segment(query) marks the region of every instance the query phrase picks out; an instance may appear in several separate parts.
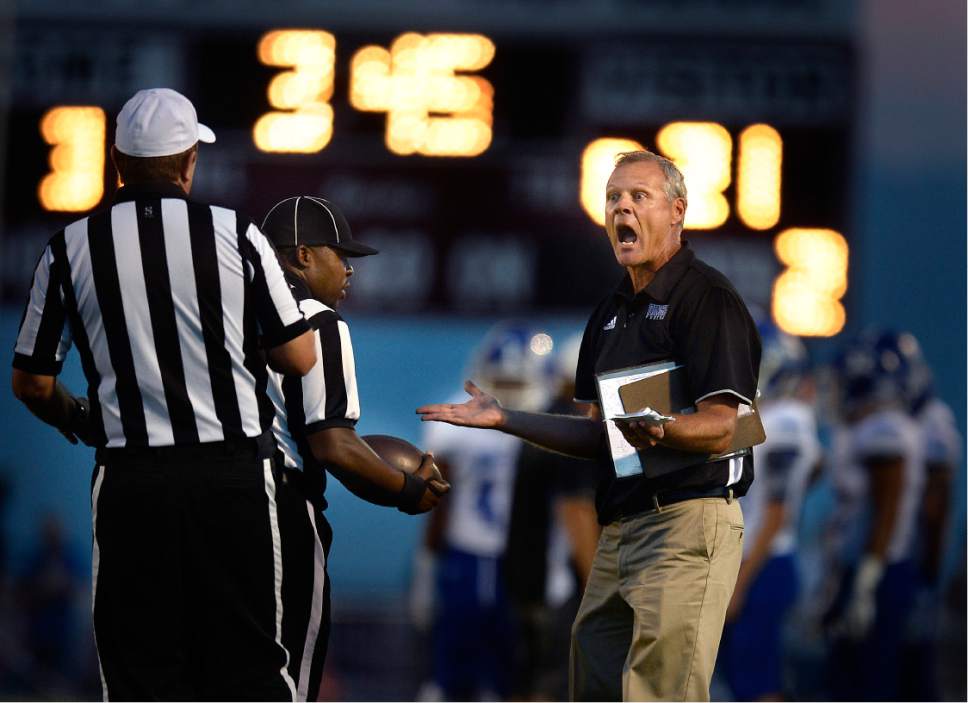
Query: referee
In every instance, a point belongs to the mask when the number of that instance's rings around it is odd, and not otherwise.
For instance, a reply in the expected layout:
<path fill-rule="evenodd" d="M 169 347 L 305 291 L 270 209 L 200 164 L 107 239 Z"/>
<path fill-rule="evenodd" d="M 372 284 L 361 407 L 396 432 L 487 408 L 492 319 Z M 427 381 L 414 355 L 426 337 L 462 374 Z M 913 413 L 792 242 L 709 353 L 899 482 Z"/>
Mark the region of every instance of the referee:
<path fill-rule="evenodd" d="M 406 474 L 388 465 L 355 433 L 360 411 L 353 348 L 349 327 L 336 310 L 348 292 L 353 269 L 347 258 L 378 254 L 377 250 L 353 239 L 348 222 L 334 203 L 314 196 L 296 196 L 279 201 L 268 213 L 261 228 L 275 245 L 288 283 L 314 334 L 320 360 L 304 377 L 271 373 L 268 391 L 278 415 L 273 430 L 279 448 L 285 486 L 279 495 L 288 508 L 281 513 L 283 540 L 283 642 L 290 653 L 290 675 L 296 683 L 298 700 L 316 700 L 323 672 L 330 628 L 330 593 L 327 563 L 333 534 L 325 515 L 327 472 L 334 476 L 359 498 L 378 505 L 392 506 L 412 515 L 433 509 L 449 487 L 440 481 L 432 456 L 426 455 L 416 474 Z"/>
<path fill-rule="evenodd" d="M 37 265 L 15 349 L 13 392 L 41 420 L 97 449 L 92 485 L 93 549 L 93 619 L 105 700 L 294 699 L 296 690 L 287 670 L 289 656 L 281 641 L 281 551 L 271 430 L 273 408 L 266 392 L 268 365 L 290 374 L 306 374 L 315 362 L 313 336 L 286 284 L 271 246 L 255 225 L 232 210 L 188 201 L 197 159 L 197 142 L 214 142 L 212 130 L 198 123 L 192 103 L 169 88 L 135 93 L 119 113 L 112 156 L 123 184 L 112 207 L 74 222 L 51 238 Z M 88 384 L 87 399 L 74 398 L 56 379 L 71 343 L 76 344 Z"/>

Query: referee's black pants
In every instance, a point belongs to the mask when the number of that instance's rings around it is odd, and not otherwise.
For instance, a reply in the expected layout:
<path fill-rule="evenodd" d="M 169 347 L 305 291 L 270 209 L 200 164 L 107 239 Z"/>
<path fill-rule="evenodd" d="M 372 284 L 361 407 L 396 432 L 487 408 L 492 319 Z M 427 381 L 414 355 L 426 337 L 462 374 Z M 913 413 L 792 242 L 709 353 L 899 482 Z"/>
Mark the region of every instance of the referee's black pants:
<path fill-rule="evenodd" d="M 92 482 L 93 550 L 93 618 L 105 700 L 295 700 L 296 686 L 289 673 L 289 654 L 282 643 L 282 553 L 280 530 L 279 478 L 272 459 L 266 457 L 265 444 L 250 442 L 203 445 L 186 450 L 100 451 Z"/>
<path fill-rule="evenodd" d="M 282 589 L 284 609 L 282 625 L 283 643 L 290 654 L 289 671 L 296 688 L 298 701 L 315 701 L 318 697 L 328 646 L 331 617 L 330 585 L 327 566 L 333 532 L 323 513 L 323 485 L 310 469 L 309 475 L 295 469 L 283 469 L 278 493 L 284 575 Z"/>

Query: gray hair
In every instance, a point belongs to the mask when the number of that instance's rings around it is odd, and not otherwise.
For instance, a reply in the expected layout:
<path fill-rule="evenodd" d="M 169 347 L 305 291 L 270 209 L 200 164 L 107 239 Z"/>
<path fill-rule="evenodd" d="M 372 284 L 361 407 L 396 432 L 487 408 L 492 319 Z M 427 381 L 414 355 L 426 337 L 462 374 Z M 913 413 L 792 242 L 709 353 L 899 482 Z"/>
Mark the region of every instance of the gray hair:
<path fill-rule="evenodd" d="M 643 162 L 651 162 L 657 164 L 663 171 L 665 178 L 664 190 L 669 201 L 681 198 L 688 203 L 687 191 L 683 176 L 680 170 L 671 160 L 647 150 L 638 150 L 617 154 L 615 168 L 632 163 Z"/>

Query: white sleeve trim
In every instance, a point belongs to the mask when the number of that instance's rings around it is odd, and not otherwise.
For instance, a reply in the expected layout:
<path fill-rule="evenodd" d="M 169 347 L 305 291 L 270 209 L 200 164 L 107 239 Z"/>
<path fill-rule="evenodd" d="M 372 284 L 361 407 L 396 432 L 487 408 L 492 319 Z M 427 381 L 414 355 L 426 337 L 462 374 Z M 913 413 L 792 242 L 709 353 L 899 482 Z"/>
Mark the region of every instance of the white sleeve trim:
<path fill-rule="evenodd" d="M 725 394 L 730 394 L 735 396 L 748 405 L 752 405 L 752 401 L 736 391 L 732 389 L 720 389 L 703 395 L 695 400 L 694 403 L 697 404 L 701 401 L 716 395 Z"/>

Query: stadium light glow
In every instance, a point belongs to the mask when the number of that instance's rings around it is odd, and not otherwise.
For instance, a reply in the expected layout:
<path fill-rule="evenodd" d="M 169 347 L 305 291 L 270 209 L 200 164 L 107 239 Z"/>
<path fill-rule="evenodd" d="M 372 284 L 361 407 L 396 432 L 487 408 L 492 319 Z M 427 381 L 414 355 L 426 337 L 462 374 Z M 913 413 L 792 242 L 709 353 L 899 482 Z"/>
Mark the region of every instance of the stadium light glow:
<path fill-rule="evenodd" d="M 531 339 L 529 345 L 530 348 L 533 353 L 539 356 L 544 356 L 549 354 L 553 351 L 554 343 L 550 335 L 543 333 L 536 333 Z"/>
<path fill-rule="evenodd" d="M 426 156 L 466 157 L 479 155 L 489 147 L 492 139 L 493 105 L 493 85 L 481 76 L 458 75 L 456 71 L 476 71 L 488 66 L 496 50 L 490 39 L 480 34 L 427 34 L 406 33 L 398 37 L 388 50 L 378 46 L 366 46 L 357 51 L 351 60 L 350 77 L 350 102 L 357 110 L 386 113 L 385 141 L 389 150 L 400 155 L 420 154 Z"/>
<path fill-rule="evenodd" d="M 608 179 L 614 169 L 616 157 L 621 153 L 645 149 L 638 141 L 622 138 L 599 138 L 589 143 L 582 152 L 581 163 L 580 200 L 582 207 L 591 219 L 600 226 L 605 226 L 605 191 Z"/>
<path fill-rule="evenodd" d="M 724 224 L 729 214 L 729 205 L 723 193 L 731 181 L 732 138 L 721 124 L 709 122 L 674 122 L 666 125 L 659 132 L 656 138 L 658 149 L 676 164 L 682 172 L 688 192 L 688 204 L 684 224 L 685 229 L 712 229 Z"/>
<path fill-rule="evenodd" d="M 824 229 L 790 228 L 776 236 L 774 246 L 777 257 L 787 268 L 776 280 L 773 287 L 772 306 L 773 317 L 780 328 L 791 334 L 802 336 L 830 337 L 840 332 L 846 322 L 846 315 L 840 300 L 847 289 L 849 248 L 843 236 L 834 230 Z"/>
<path fill-rule="evenodd" d="M 258 119 L 253 129 L 253 141 L 260 150 L 268 152 L 313 153 L 321 151 L 331 140 L 333 128 L 333 110 L 328 102 L 333 93 L 335 58 L 335 38 L 329 32 L 314 30 L 274 30 L 263 35 L 258 45 L 258 57 L 265 65 L 291 67 L 273 78 L 268 87 L 268 101 L 277 111 L 267 112 Z"/>
<path fill-rule="evenodd" d="M 102 200 L 104 188 L 105 144 L 106 116 L 102 108 L 91 106 L 56 106 L 47 111 L 41 119 L 39 127 L 44 140 L 53 146 L 49 158 L 51 170 L 38 184 L 38 198 L 43 208 L 50 211 L 77 212 L 89 210 Z"/>
<path fill-rule="evenodd" d="M 766 230 L 776 225 L 780 216 L 782 159 L 783 144 L 780 134 L 771 126 L 764 124 L 755 124 L 746 128 L 739 136 L 737 182 L 737 210 L 742 221 L 751 229 Z"/>

